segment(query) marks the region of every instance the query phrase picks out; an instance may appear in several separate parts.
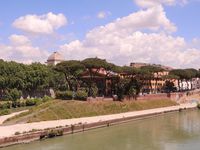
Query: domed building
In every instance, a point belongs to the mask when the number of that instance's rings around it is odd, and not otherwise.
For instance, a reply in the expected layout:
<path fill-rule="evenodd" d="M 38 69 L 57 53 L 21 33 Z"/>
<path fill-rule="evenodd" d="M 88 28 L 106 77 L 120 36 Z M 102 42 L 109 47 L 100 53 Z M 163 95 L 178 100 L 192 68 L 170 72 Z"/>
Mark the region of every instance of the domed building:
<path fill-rule="evenodd" d="M 46 65 L 55 65 L 63 61 L 64 61 L 64 60 L 63 56 L 59 53 L 57 52 L 55 52 L 49 56 L 46 63 L 48 64 Z"/>

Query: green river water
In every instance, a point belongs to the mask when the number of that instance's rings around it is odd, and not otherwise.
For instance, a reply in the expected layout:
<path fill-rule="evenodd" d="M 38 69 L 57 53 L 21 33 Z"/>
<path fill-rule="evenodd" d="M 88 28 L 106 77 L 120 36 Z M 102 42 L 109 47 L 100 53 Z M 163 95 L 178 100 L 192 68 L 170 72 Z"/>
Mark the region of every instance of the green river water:
<path fill-rule="evenodd" d="M 72 135 L 69 135 L 57 138 L 45 140 L 23 145 L 18 145 L 6 148 L 0 150 L 200 150 L 200 111 L 196 110 L 194 111 L 187 111 L 178 113 L 168 114 L 143 120 L 135 121 L 111 127 L 98 129 Z"/>

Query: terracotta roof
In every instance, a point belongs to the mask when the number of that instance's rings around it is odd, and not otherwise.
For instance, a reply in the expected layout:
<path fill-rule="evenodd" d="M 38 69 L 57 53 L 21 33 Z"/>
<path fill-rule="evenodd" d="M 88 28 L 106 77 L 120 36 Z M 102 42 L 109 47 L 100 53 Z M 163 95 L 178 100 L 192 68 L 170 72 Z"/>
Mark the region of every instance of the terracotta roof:
<path fill-rule="evenodd" d="M 64 60 L 63 56 L 59 53 L 57 52 L 55 52 L 49 56 L 47 61 L 63 61 Z"/>

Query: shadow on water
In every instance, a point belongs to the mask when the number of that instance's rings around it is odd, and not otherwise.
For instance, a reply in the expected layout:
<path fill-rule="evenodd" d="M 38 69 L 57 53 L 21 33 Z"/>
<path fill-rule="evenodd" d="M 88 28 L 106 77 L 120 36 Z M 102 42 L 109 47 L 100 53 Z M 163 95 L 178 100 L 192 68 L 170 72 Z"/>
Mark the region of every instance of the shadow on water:
<path fill-rule="evenodd" d="M 99 129 L 67 136 L 47 140 L 39 142 L 34 142 L 29 144 L 23 145 L 19 145 L 11 147 L 0 149 L 3 150 L 26 150 L 30 149 L 39 150 L 134 150 L 132 149 L 141 150 L 188 150 L 190 149 L 195 150 L 199 150 L 200 144 L 199 142 L 200 138 L 200 111 L 190 111 L 178 113 L 169 114 L 144 120 L 136 121 L 112 127 Z"/>

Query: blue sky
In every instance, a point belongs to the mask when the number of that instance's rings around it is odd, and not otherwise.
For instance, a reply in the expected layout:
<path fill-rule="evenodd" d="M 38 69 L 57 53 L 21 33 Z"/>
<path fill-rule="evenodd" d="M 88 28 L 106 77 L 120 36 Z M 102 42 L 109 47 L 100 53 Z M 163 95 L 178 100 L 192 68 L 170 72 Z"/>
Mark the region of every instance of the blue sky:
<path fill-rule="evenodd" d="M 44 14 L 49 12 L 58 13 L 63 13 L 68 19 L 70 23 L 74 22 L 73 26 L 70 24 L 66 27 L 60 29 L 60 33 L 65 34 L 74 33 L 77 38 L 83 38 L 86 32 L 95 27 L 101 25 L 103 25 L 119 17 L 126 16 L 132 12 L 137 10 L 137 8 L 131 0 L 118 0 L 120 1 L 112 0 L 75 0 L 71 1 L 61 0 L 57 1 L 57 0 L 29 0 L 28 4 L 26 0 L 16 0 L 13 4 L 13 0 L 8 0 L 4 1 L 1 1 L 0 9 L 1 11 L 0 15 L 1 25 L 2 30 L 0 30 L 0 34 L 6 37 L 13 33 L 17 32 L 11 25 L 14 20 L 19 17 L 29 14 L 35 14 L 39 15 Z M 109 11 L 113 14 L 105 19 L 100 20 L 95 16 L 101 11 Z"/>
<path fill-rule="evenodd" d="M 110 48 L 110 44 L 108 47 L 98 44 L 92 47 L 94 49 L 99 49 L 90 54 L 90 49 L 84 45 L 94 40 L 86 37 L 89 32 L 100 26 L 106 26 L 107 24 L 115 22 L 117 18 L 124 18 L 131 14 L 136 13 L 142 10 L 146 11 L 152 7 L 160 7 L 158 5 L 147 7 L 137 3 L 138 0 L 88 0 L 41 0 L 2 0 L 0 3 L 0 45 L 4 45 L 1 48 L 0 53 L 3 59 L 21 61 L 17 59 L 22 55 L 25 50 L 21 50 L 17 47 L 12 45 L 9 37 L 12 35 L 18 35 L 27 37 L 31 42 L 31 46 L 37 49 L 44 50 L 46 55 L 53 51 L 57 50 L 64 54 L 67 59 L 83 59 L 80 57 L 74 57 L 68 54 L 74 52 L 71 42 L 76 41 L 80 42 L 76 47 L 87 51 L 87 55 L 83 57 L 92 56 L 96 55 L 102 57 L 106 56 L 105 52 Z M 174 4 L 169 4 L 168 0 L 163 0 L 167 2 L 160 3 L 159 0 L 149 0 L 154 2 L 157 1 L 163 10 L 160 10 L 162 14 L 160 15 L 166 15 L 164 21 L 158 24 L 158 26 L 165 28 L 166 19 L 178 29 L 170 34 L 160 30 L 157 31 L 149 29 L 150 27 L 145 24 L 146 29 L 144 28 L 136 30 L 140 32 L 148 34 L 154 33 L 159 35 L 164 32 L 166 37 L 172 36 L 176 41 L 179 37 L 184 39 L 184 43 L 185 47 L 176 47 L 175 49 L 180 51 L 181 54 L 183 52 L 188 53 L 187 48 L 190 47 L 195 48 L 195 53 L 199 52 L 199 41 L 200 29 L 199 31 L 200 22 L 199 18 L 200 12 L 200 2 L 197 0 L 188 0 L 186 4 L 184 0 L 173 0 Z M 28 33 L 22 29 L 13 25 L 14 21 L 27 15 L 34 15 L 41 16 L 50 13 L 50 12 L 56 15 L 60 14 L 64 15 L 67 20 L 67 24 L 55 29 L 53 34 L 41 34 L 37 35 Z M 157 60 L 152 58 L 137 59 L 134 57 L 130 57 L 137 55 L 135 52 L 137 45 L 128 52 L 132 53 L 128 59 L 126 55 L 117 62 L 116 60 L 121 55 L 106 58 L 119 64 L 126 64 L 130 62 L 124 60 L 142 61 L 153 63 L 162 63 L 172 65 L 176 67 L 183 67 L 183 65 L 190 67 L 195 66 L 190 63 L 194 63 L 192 60 L 186 64 L 183 62 L 173 65 L 174 62 Z M 11 44 L 13 51 L 18 55 L 18 57 L 10 56 L 4 54 L 8 49 Z M 138 47 L 142 45 L 145 48 L 153 49 L 155 44 L 151 43 L 144 46 L 144 44 L 138 45 Z M 121 53 L 121 47 L 128 44 L 124 41 L 125 45 L 119 45 L 116 51 Z M 102 11 L 106 15 L 99 19 L 98 14 Z M 129 34 L 123 35 L 127 37 L 137 31 L 126 30 L 131 32 Z M 29 62 L 31 61 L 31 57 L 24 57 L 24 60 Z M 166 48 L 175 48 L 172 46 L 166 46 Z M 92 36 L 96 34 L 96 32 L 92 32 Z M 195 40 L 195 44 L 190 42 Z M 82 52 L 77 53 L 81 56 Z M 100 47 L 104 53 L 100 51 Z M 141 0 L 145 2 L 148 0 Z M 64 44 L 66 48 L 63 49 Z M 36 59 L 35 61 L 40 60 L 41 59 Z M 112 33 L 110 32 L 105 36 Z M 126 27 L 130 29 L 130 26 Z M 128 26 L 127 20 L 126 22 Z"/>
<path fill-rule="evenodd" d="M 13 3 L 13 0 L 4 0 L 0 2 L 0 15 L 1 29 L 0 31 L 1 39 L 5 40 L 11 34 L 18 32 L 16 29 L 12 28 L 11 23 L 17 18 L 29 14 L 36 14 L 41 15 L 49 12 L 58 13 L 62 13 L 66 15 L 70 22 L 74 22 L 74 24 L 60 29 L 60 32 L 64 34 L 74 33 L 76 37 L 80 39 L 84 38 L 85 33 L 91 29 L 97 26 L 104 25 L 116 19 L 117 18 L 125 16 L 131 13 L 140 9 L 132 0 L 97 0 L 58 0 L 41 0 L 29 0 L 27 4 L 27 0 L 15 0 Z M 200 2 L 192 0 L 186 5 L 182 6 L 178 5 L 173 7 L 165 6 L 168 18 L 178 26 L 178 30 L 175 34 L 185 37 L 188 41 L 200 35 L 200 29 L 199 31 L 200 21 L 198 18 L 200 14 Z M 108 11 L 112 13 L 110 16 L 105 19 L 100 20 L 95 16 L 101 11 Z"/>

